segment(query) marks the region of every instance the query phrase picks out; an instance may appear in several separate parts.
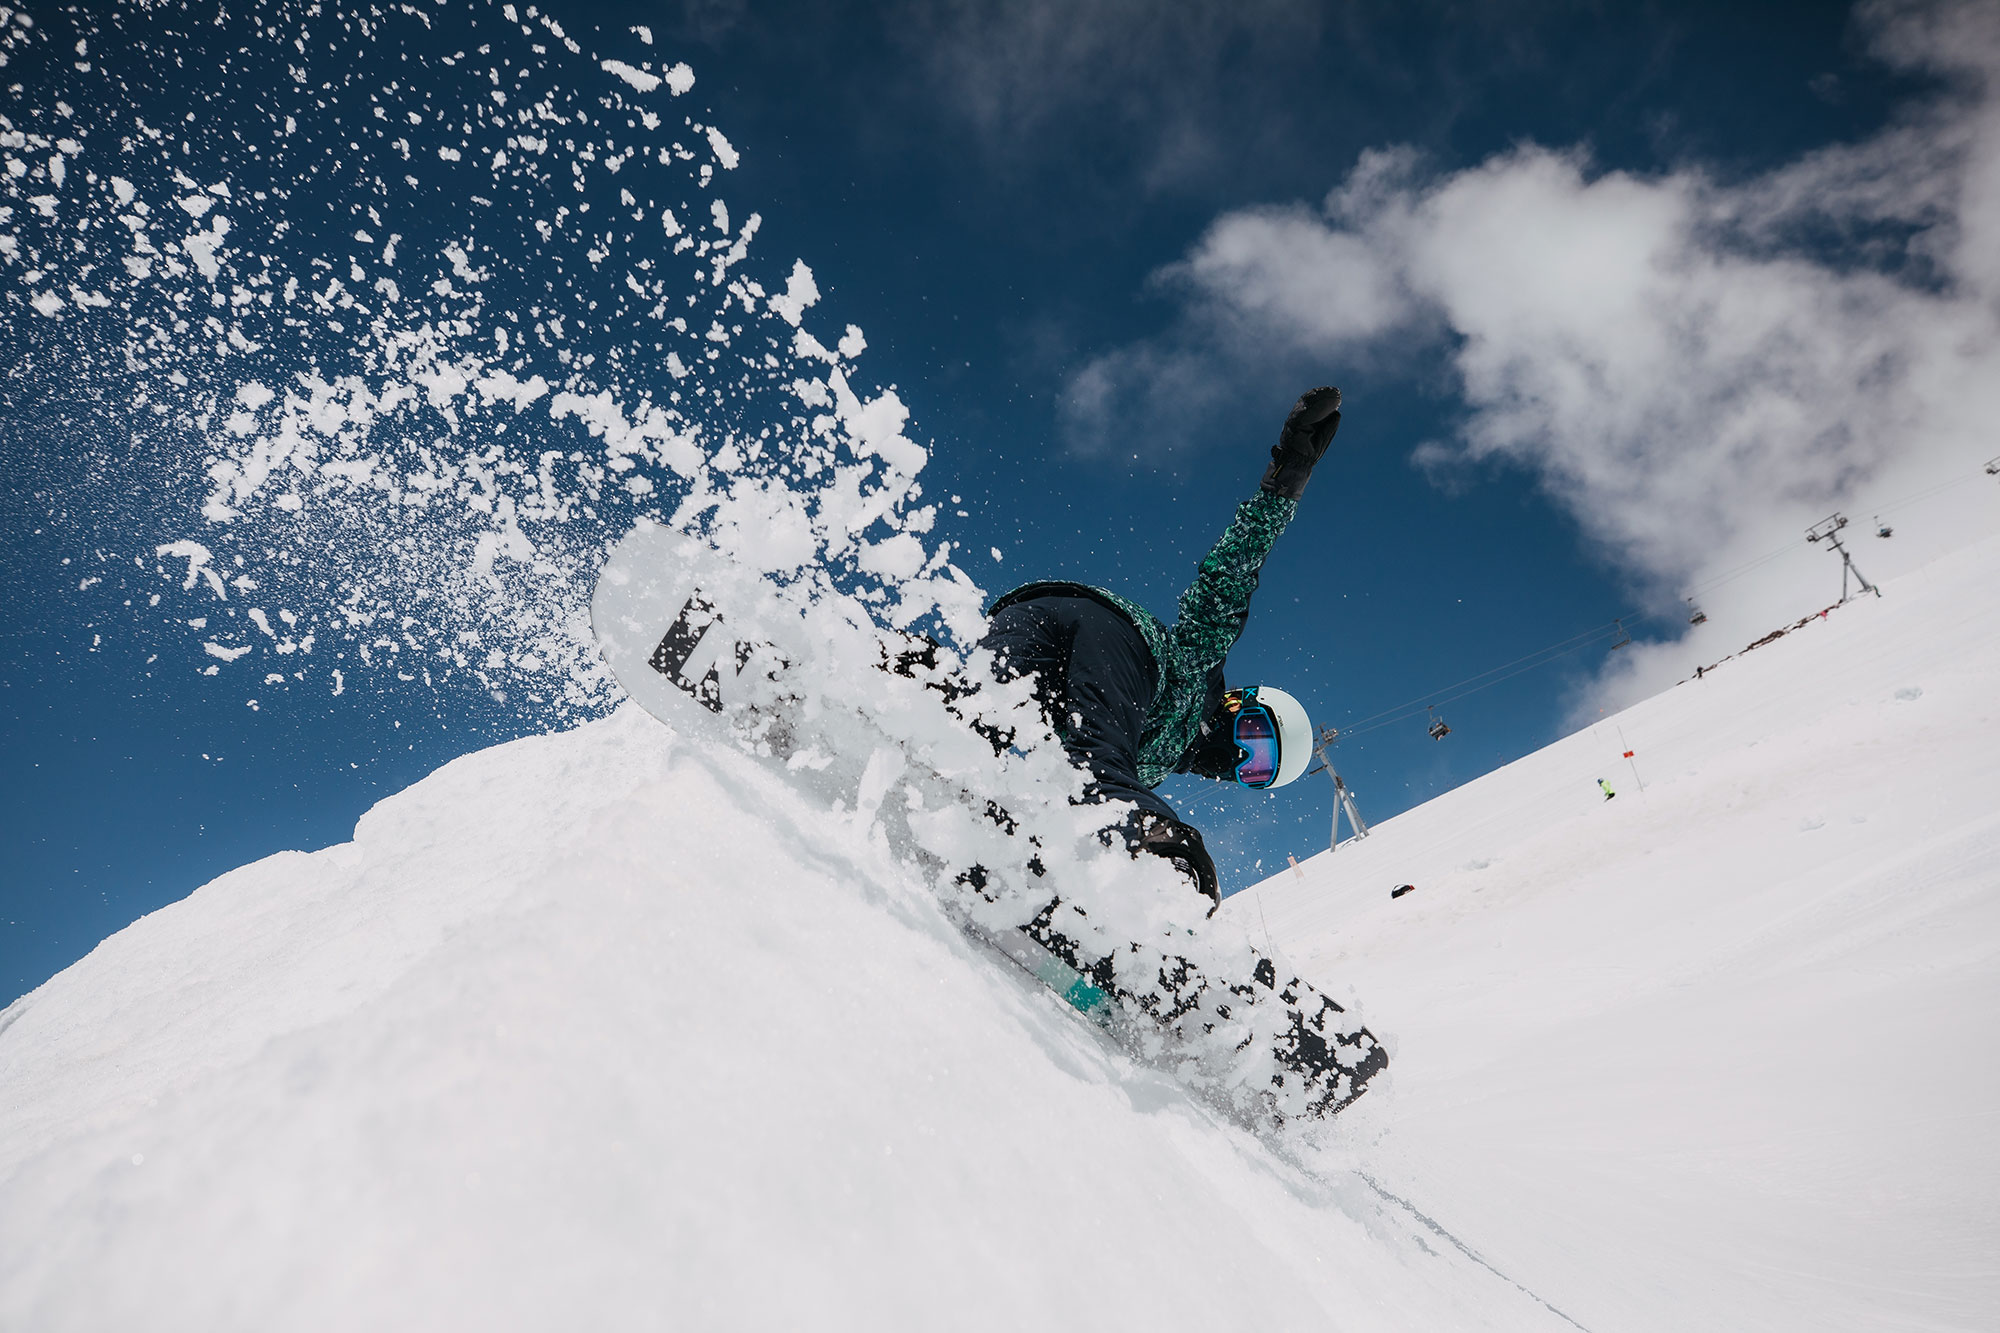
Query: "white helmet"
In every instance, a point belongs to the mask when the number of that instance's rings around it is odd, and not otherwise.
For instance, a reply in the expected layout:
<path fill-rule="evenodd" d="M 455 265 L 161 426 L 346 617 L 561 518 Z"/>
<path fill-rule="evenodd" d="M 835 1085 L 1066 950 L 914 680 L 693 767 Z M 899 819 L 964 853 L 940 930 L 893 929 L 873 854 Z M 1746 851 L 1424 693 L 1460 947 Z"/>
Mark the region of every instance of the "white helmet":
<path fill-rule="evenodd" d="M 1314 735 L 1308 715 L 1296 697 L 1274 686 L 1254 686 L 1226 692 L 1223 707 L 1236 718 L 1234 739 L 1242 755 L 1235 778 L 1244 785 L 1263 790 L 1284 786 L 1304 774 L 1314 754 Z M 1271 724 L 1266 735 L 1258 733 L 1256 721 L 1267 716 Z"/>

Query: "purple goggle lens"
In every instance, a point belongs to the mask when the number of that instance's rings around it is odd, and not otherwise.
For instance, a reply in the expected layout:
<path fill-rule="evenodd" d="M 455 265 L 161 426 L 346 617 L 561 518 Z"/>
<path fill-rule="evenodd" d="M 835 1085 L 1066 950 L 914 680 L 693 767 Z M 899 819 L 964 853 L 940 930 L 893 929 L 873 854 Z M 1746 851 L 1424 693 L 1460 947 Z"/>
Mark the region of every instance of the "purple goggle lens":
<path fill-rule="evenodd" d="M 1246 702 L 1236 714 L 1233 734 L 1235 742 L 1245 755 L 1236 768 L 1235 778 L 1244 785 L 1255 788 L 1268 786 L 1277 775 L 1279 764 L 1279 743 L 1275 721 L 1268 709 L 1254 702 Z"/>

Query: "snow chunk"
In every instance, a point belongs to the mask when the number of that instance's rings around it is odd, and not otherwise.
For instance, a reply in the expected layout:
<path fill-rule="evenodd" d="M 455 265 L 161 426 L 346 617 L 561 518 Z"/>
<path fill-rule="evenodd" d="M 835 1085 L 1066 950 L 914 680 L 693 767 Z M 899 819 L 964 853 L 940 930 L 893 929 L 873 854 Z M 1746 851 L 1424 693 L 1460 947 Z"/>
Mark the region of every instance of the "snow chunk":
<path fill-rule="evenodd" d="M 740 156 L 719 129 L 711 125 L 705 131 L 709 144 L 717 159 L 726 170 L 734 170 L 738 165 Z"/>
<path fill-rule="evenodd" d="M 225 662 L 231 662 L 254 650 L 252 645 L 247 645 L 236 647 L 228 647 L 212 641 L 205 641 L 203 647 L 208 654 Z"/>
<path fill-rule="evenodd" d="M 225 216 L 218 214 L 212 219 L 209 230 L 192 233 L 182 241 L 181 246 L 204 277 L 213 282 L 219 274 L 220 264 L 215 256 L 230 228 L 230 222 Z"/>
<path fill-rule="evenodd" d="M 626 82 L 640 93 L 651 93 L 659 87 L 663 80 L 658 76 L 619 60 L 608 59 L 600 62 L 601 68 Z"/>
<path fill-rule="evenodd" d="M 827 348 L 802 327 L 795 332 L 792 349 L 794 355 L 811 358 L 823 361 L 830 365 L 836 365 L 839 359 L 838 354 Z"/>
<path fill-rule="evenodd" d="M 836 369 L 829 377 L 840 418 L 847 428 L 856 454 L 860 456 L 878 455 L 892 470 L 913 477 L 928 461 L 928 451 L 903 435 L 902 428 L 909 418 L 909 411 L 892 390 L 864 403 L 854 394 L 842 372 Z"/>
<path fill-rule="evenodd" d="M 524 382 L 505 370 L 491 370 L 481 377 L 474 386 L 487 402 L 505 401 L 512 404 L 518 413 L 550 392 L 550 386 L 540 374 L 534 375 Z"/>
<path fill-rule="evenodd" d="M 758 564 L 767 570 L 790 572 L 818 559 L 820 546 L 802 496 L 782 486 L 746 478 L 735 483 L 727 497 L 717 506 L 713 534 L 722 549 L 755 550 Z"/>
<path fill-rule="evenodd" d="M 210 548 L 191 540 L 182 540 L 157 547 L 155 555 L 162 559 L 171 558 L 188 560 L 188 569 L 181 588 L 185 591 L 193 589 L 198 578 L 205 579 L 219 600 L 227 600 L 226 588 L 220 576 L 210 566 L 213 556 Z"/>
<path fill-rule="evenodd" d="M 795 329 L 800 325 L 803 311 L 818 302 L 820 295 L 812 271 L 802 260 L 795 260 L 785 292 L 768 298 L 767 306 Z"/>
<path fill-rule="evenodd" d="M 906 533 L 897 533 L 877 542 L 861 546 L 857 555 L 857 564 L 862 570 L 899 582 L 914 578 L 921 570 L 927 557 L 920 540 Z"/>

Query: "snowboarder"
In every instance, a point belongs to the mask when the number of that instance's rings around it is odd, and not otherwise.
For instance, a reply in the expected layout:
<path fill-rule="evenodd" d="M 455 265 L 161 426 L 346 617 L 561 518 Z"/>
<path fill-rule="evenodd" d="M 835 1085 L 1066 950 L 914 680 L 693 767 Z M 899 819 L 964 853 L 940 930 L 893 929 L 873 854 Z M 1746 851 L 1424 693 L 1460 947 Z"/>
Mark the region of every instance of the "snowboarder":
<path fill-rule="evenodd" d="M 1261 790 L 1284 786 L 1304 772 L 1313 754 L 1313 733 L 1306 711 L 1292 695 L 1271 685 L 1225 688 L 1223 660 L 1243 631 L 1262 565 L 1295 512 L 1307 481 L 1335 435 L 1341 417 L 1339 389 L 1321 386 L 1302 395 L 1288 415 L 1256 494 L 1238 506 L 1233 523 L 1201 562 L 1171 627 L 1119 593 L 1071 582 L 1042 580 L 1014 589 L 994 602 L 981 646 L 992 649 L 1003 680 L 1031 674 L 1049 721 L 1074 763 L 1089 773 L 1086 800 L 1126 802 L 1138 809 L 1111 826 L 1131 849 L 1167 857 L 1219 906 L 1218 876 L 1198 830 L 1184 823 L 1153 789 L 1171 773 L 1190 773 Z"/>
<path fill-rule="evenodd" d="M 1597 782 L 1607 801 L 1615 797 L 1615 791 L 1610 788 L 1607 781 L 1600 778 Z"/>

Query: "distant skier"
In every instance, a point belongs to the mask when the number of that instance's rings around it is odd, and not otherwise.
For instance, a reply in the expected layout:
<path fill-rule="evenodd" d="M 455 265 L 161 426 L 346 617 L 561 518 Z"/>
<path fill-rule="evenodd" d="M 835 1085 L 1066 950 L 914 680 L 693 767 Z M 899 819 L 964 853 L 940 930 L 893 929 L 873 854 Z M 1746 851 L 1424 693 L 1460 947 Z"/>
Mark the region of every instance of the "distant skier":
<path fill-rule="evenodd" d="M 1177 618 L 1171 627 L 1119 593 L 1071 582 L 1039 581 L 1014 589 L 994 602 L 981 646 L 994 650 L 1002 679 L 1032 674 L 1047 717 L 1074 763 L 1089 773 L 1088 800 L 1129 802 L 1138 809 L 1112 826 L 1132 849 L 1167 857 L 1219 906 L 1219 881 L 1199 831 L 1181 821 L 1153 788 L 1172 773 L 1189 773 L 1262 790 L 1286 785 L 1304 772 L 1313 753 L 1313 731 L 1304 707 L 1290 694 L 1271 685 L 1225 688 L 1223 660 L 1243 631 L 1263 563 L 1295 512 L 1309 476 L 1335 436 L 1341 417 L 1339 389 L 1325 386 L 1307 391 L 1290 410 L 1257 493 L 1239 505 L 1233 523 L 1200 563 L 1194 582 L 1179 598 Z"/>
<path fill-rule="evenodd" d="M 1607 781 L 1601 778 L 1597 780 L 1598 785 L 1603 792 L 1604 796 L 1607 801 L 1614 798 L 1616 794 L 1614 790 L 1610 788 Z"/>

